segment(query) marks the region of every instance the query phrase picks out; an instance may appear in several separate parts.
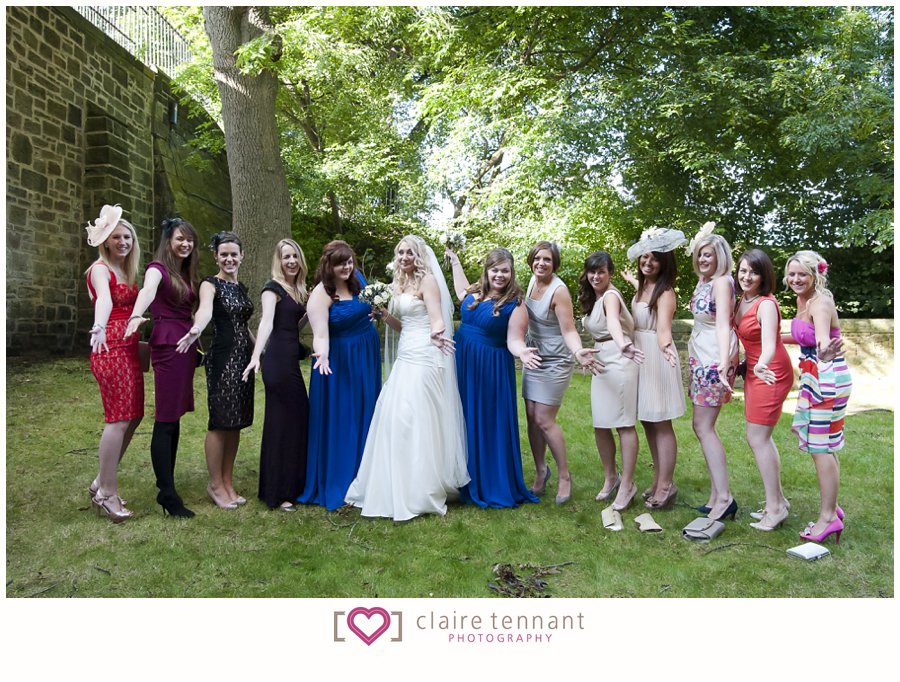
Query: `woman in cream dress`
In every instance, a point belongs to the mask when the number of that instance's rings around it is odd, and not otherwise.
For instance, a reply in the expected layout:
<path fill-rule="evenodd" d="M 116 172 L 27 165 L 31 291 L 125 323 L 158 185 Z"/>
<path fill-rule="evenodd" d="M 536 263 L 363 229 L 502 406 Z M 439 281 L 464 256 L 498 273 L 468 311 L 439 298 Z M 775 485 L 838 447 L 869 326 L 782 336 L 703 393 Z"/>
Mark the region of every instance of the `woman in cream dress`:
<path fill-rule="evenodd" d="M 634 480 L 638 448 L 638 441 L 636 432 L 639 366 L 643 361 L 644 353 L 633 344 L 633 319 L 619 290 L 609 283 L 615 267 L 607 252 L 594 252 L 586 259 L 579 283 L 579 302 L 584 313 L 583 326 L 594 340 L 597 360 L 604 365 L 604 371 L 591 379 L 591 406 L 596 445 L 604 470 L 605 479 L 603 487 L 596 497 L 598 501 L 607 500 L 617 488 L 620 496 L 612 504 L 614 510 L 623 509 L 633 498 L 636 487 Z M 615 455 L 616 447 L 612 429 L 618 430 L 622 456 L 622 477 L 617 474 Z"/>

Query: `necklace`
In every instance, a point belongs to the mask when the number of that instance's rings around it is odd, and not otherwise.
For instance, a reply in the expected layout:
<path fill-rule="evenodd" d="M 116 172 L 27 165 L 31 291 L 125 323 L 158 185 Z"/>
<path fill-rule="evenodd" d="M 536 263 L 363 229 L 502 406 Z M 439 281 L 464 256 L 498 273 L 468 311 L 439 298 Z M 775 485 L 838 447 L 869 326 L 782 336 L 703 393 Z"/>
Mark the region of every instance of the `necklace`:
<path fill-rule="evenodd" d="M 745 304 L 750 303 L 751 303 L 757 299 L 760 298 L 761 294 L 757 294 L 756 296 L 750 297 L 749 298 L 745 296 L 743 301 Z"/>
<path fill-rule="evenodd" d="M 798 305 L 798 316 L 804 316 L 808 313 L 809 307 L 813 300 L 818 296 L 818 292 L 807 300 L 805 305 L 801 310 Z"/>

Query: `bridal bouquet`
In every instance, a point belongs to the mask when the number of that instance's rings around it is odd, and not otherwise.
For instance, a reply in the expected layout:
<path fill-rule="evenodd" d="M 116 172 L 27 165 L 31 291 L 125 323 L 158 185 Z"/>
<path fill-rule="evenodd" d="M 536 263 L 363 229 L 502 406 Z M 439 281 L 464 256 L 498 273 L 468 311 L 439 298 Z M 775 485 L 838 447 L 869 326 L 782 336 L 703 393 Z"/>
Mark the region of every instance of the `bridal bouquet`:
<path fill-rule="evenodd" d="M 444 245 L 455 252 L 457 252 L 464 248 L 466 243 L 466 238 L 463 233 L 455 231 L 449 231 L 442 234 L 440 238 L 441 245 Z"/>
<path fill-rule="evenodd" d="M 465 247 L 466 242 L 466 238 L 463 233 L 456 231 L 445 231 L 440 237 L 440 241 L 444 246 L 457 253 Z M 445 266 L 450 267 L 449 257 L 444 256 Z"/>
<path fill-rule="evenodd" d="M 364 302 L 377 309 L 386 308 L 392 297 L 391 291 L 389 285 L 376 281 L 365 286 L 359 294 L 359 299 Z"/>

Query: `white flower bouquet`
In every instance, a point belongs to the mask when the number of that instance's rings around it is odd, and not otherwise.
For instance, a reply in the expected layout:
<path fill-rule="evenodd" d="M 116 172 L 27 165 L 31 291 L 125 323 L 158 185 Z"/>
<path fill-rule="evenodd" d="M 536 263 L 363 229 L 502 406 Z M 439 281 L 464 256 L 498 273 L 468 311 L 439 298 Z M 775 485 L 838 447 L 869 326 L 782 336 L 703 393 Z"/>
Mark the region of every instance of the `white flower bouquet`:
<path fill-rule="evenodd" d="M 369 284 L 363 288 L 359 295 L 359 299 L 364 302 L 377 309 L 386 308 L 392 297 L 390 286 L 381 282 L 376 281 Z"/>
<path fill-rule="evenodd" d="M 442 234 L 440 238 L 440 243 L 455 252 L 457 252 L 464 248 L 466 244 L 466 238 L 463 233 L 456 231 L 447 231 Z"/>

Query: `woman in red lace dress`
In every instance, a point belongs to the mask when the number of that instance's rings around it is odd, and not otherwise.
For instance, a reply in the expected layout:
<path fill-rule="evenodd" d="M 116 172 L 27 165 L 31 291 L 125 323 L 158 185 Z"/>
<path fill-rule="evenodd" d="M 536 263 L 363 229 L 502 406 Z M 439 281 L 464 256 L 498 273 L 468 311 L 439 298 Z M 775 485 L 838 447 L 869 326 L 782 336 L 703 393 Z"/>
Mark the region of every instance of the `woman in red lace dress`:
<path fill-rule="evenodd" d="M 133 226 L 121 218 L 122 207 L 105 205 L 96 221 L 86 227 L 89 245 L 98 247 L 98 259 L 86 270 L 88 291 L 94 306 L 94 323 L 91 329 L 91 369 L 99 385 L 106 423 L 99 443 L 99 473 L 89 487 L 92 503 L 98 512 L 118 524 L 132 515 L 118 494 L 117 473 L 118 465 L 144 415 L 144 383 L 138 353 L 138 338 L 123 339 L 128 318 L 138 293 L 136 276 L 139 259 L 139 245 Z"/>

